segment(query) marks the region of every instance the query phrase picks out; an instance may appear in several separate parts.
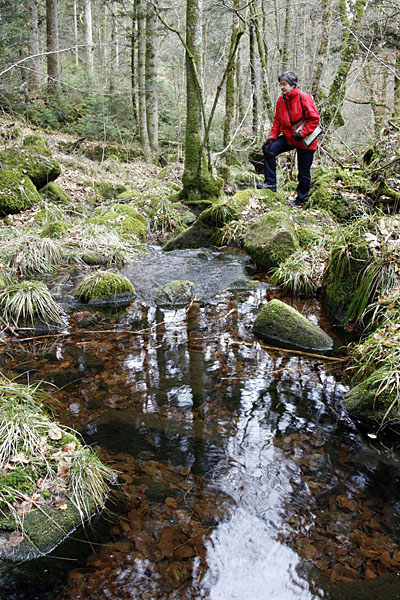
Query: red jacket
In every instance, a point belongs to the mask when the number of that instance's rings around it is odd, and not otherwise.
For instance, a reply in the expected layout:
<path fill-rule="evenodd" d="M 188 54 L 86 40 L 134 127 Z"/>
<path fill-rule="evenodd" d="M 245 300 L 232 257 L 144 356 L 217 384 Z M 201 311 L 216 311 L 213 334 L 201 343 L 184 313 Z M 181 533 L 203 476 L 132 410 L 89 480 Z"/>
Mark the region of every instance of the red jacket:
<path fill-rule="evenodd" d="M 290 93 L 285 96 L 283 94 L 279 96 L 276 106 L 276 111 L 274 116 L 273 125 L 269 138 L 276 139 L 281 132 L 283 134 L 290 145 L 304 149 L 305 145 L 301 140 L 297 140 L 291 136 L 300 123 L 304 112 L 306 123 L 300 133 L 304 137 L 312 133 L 319 123 L 319 114 L 312 98 L 308 93 L 301 92 L 301 103 L 300 100 L 300 90 L 296 86 Z M 318 138 L 309 147 L 310 150 L 315 150 L 317 146 Z"/>

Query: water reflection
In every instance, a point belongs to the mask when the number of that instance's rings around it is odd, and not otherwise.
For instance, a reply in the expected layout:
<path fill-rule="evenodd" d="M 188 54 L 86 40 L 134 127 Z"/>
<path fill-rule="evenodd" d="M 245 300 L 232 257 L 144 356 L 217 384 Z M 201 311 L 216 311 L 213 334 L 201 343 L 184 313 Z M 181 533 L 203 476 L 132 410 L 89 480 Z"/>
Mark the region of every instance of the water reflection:
<path fill-rule="evenodd" d="M 73 337 L 57 343 L 55 348 L 30 354 L 16 346 L 3 361 L 3 368 L 25 372 L 31 363 L 31 379 L 38 370 L 43 380 L 64 382 L 57 393 L 60 419 L 80 430 L 88 443 L 97 445 L 101 458 L 119 471 L 127 502 L 123 511 L 93 556 L 73 569 L 58 598 L 184 600 L 196 598 L 262 600 L 269 596 L 278 600 L 330 598 L 351 599 L 367 598 L 378 579 L 384 586 L 386 598 L 395 598 L 400 557 L 398 550 L 399 511 L 396 502 L 398 463 L 396 454 L 368 447 L 341 411 L 340 401 L 347 388 L 322 359 L 264 349 L 250 332 L 256 313 L 271 292 L 265 284 L 253 286 L 237 282 L 222 293 L 217 269 L 212 278 L 217 294 L 209 301 L 196 302 L 188 309 L 170 311 L 155 309 L 139 298 L 114 328 L 113 322 L 97 320 L 95 336 L 76 325 Z M 306 311 L 321 323 L 323 309 L 308 301 Z M 204 261 L 210 266 L 210 257 L 196 258 L 203 263 L 203 290 L 208 289 Z M 229 276 L 237 278 L 239 260 L 236 256 Z M 186 278 L 175 267 L 174 277 Z M 31 597 L 27 587 L 19 597 Z M 76 324 L 82 324 L 83 316 L 75 315 Z"/>

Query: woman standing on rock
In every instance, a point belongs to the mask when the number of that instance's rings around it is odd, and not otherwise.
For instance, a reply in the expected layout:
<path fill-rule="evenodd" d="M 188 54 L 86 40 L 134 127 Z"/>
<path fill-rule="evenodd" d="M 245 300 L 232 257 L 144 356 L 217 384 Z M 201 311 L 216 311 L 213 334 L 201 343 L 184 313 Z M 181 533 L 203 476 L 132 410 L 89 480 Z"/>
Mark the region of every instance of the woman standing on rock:
<path fill-rule="evenodd" d="M 278 76 L 282 94 L 278 98 L 271 132 L 263 147 L 265 180 L 264 184 L 257 184 L 257 188 L 271 189 L 276 192 L 276 156 L 284 152 L 295 149 L 297 153 L 298 173 L 297 197 L 293 203 L 296 206 L 302 206 L 306 200 L 310 189 L 311 177 L 310 171 L 317 142 L 319 118 L 317 109 L 311 96 L 298 88 L 296 74 L 291 71 L 287 71 Z"/>

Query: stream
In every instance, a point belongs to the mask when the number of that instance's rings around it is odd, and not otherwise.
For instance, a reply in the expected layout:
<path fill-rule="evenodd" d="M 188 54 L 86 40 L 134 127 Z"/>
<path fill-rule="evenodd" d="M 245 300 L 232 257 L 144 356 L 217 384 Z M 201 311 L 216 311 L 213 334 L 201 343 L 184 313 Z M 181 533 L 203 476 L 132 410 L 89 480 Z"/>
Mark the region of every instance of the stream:
<path fill-rule="evenodd" d="M 80 530 L 48 556 L 27 565 L 0 566 L 0 600 L 140 599 L 283 600 L 367 600 L 400 598 L 400 550 L 399 453 L 394 444 L 383 443 L 361 434 L 342 409 L 341 400 L 348 389 L 344 363 L 331 357 L 309 356 L 268 347 L 255 338 L 250 328 L 264 302 L 276 296 L 292 305 L 334 337 L 336 357 L 341 358 L 341 346 L 347 343 L 340 328 L 334 327 L 320 299 L 291 299 L 253 273 L 243 252 L 199 250 L 162 253 L 155 248 L 136 263 L 121 270 L 133 283 L 138 296 L 129 307 L 112 311 L 79 305 L 71 296 L 80 274 L 76 272 L 46 281 L 70 314 L 69 335 L 10 344 L 0 357 L 0 370 L 6 375 L 19 375 L 19 382 L 43 380 L 54 398 L 59 421 L 80 431 L 86 443 L 95 446 L 101 459 L 118 471 L 122 492 L 105 513 Z M 173 279 L 189 279 L 195 283 L 195 300 L 189 307 L 172 310 L 156 308 L 152 300 L 159 286 Z"/>

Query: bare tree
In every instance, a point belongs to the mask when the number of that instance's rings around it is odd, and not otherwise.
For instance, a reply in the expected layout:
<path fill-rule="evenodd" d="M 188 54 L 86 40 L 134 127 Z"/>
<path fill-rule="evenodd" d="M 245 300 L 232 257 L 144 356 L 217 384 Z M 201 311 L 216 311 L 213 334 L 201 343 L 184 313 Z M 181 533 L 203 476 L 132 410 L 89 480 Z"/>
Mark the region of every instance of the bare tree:
<path fill-rule="evenodd" d="M 58 97 L 61 92 L 60 74 L 59 55 L 59 39 L 58 16 L 58 0 L 46 0 L 46 15 L 47 37 L 47 64 L 48 86 L 48 90 L 51 95 Z"/>
<path fill-rule="evenodd" d="M 158 86 L 157 75 L 158 53 L 157 26 L 158 21 L 155 10 L 154 5 L 150 3 L 147 8 L 146 29 L 146 116 L 148 135 L 150 147 L 152 151 L 158 151 Z"/>
<path fill-rule="evenodd" d="M 28 83 L 29 97 L 31 97 L 40 86 L 40 75 L 39 38 L 38 15 L 37 0 L 27 0 L 29 34 L 28 51 L 30 55 L 34 57 L 31 62 L 28 79 Z"/>

